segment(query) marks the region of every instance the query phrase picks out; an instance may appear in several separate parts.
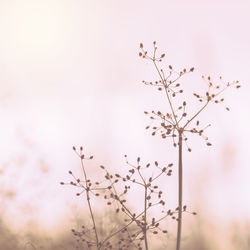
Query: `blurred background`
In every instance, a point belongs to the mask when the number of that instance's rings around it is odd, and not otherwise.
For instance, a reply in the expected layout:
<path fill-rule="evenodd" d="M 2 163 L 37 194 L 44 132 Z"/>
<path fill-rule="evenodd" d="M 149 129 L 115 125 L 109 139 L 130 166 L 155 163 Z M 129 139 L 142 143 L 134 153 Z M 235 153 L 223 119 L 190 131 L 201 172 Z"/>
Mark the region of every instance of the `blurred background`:
<path fill-rule="evenodd" d="M 159 51 L 167 54 L 162 67 L 167 67 L 170 63 L 177 70 L 195 67 L 195 72 L 182 80 L 191 92 L 206 89 L 200 75 L 210 75 L 216 83 L 221 75 L 227 81 L 239 80 L 242 85 L 241 90 L 230 89 L 224 94 L 226 104 L 232 110 L 228 113 L 223 105 L 209 107 L 200 118 L 204 124 L 212 124 L 206 133 L 214 147 L 207 147 L 200 138 L 191 138 L 192 153 L 184 152 L 184 200 L 190 209 L 198 213 L 198 217 L 186 216 L 184 222 L 184 244 L 187 249 L 212 249 L 249 249 L 250 243 L 249 229 L 250 225 L 250 170 L 247 158 L 250 154 L 249 77 L 250 53 L 250 34 L 248 30 L 250 1 L 246 0 L 208 0 L 128 1 L 106 0 L 36 0 L 4 1 L 0 0 L 0 113 L 1 119 L 0 142 L 0 224 L 2 249 L 34 249 L 33 244 L 42 245 L 46 249 L 62 249 L 57 243 L 67 238 L 70 245 L 72 239 L 70 231 L 78 217 L 83 214 L 84 204 L 71 187 L 59 186 L 60 181 L 69 181 L 68 169 L 81 174 L 79 160 L 72 150 L 72 146 L 83 146 L 86 155 L 94 155 L 94 159 L 89 165 L 93 175 L 99 175 L 97 166 L 102 164 L 116 171 L 122 170 L 125 166 L 123 155 L 127 154 L 132 162 L 139 156 L 146 162 L 176 163 L 177 153 L 171 142 L 151 135 L 145 128 L 149 121 L 142 111 L 160 110 L 168 112 L 167 101 L 163 94 L 150 87 L 142 85 L 142 80 L 158 80 L 152 65 L 138 56 L 140 41 L 149 52 L 153 49 L 152 42 L 157 41 Z M 174 174 L 165 185 L 169 191 L 169 206 L 177 206 L 177 170 L 173 168 Z M 187 97 L 191 112 L 199 107 L 195 99 Z"/>

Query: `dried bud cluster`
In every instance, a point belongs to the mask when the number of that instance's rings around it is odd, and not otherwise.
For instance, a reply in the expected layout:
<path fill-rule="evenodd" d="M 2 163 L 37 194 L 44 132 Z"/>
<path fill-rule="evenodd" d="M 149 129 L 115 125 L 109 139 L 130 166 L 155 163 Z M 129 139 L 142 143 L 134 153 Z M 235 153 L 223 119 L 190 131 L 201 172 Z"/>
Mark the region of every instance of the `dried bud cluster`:
<path fill-rule="evenodd" d="M 144 113 L 150 116 L 151 121 L 159 121 L 158 125 L 150 125 L 146 126 L 146 129 L 152 128 L 152 136 L 156 135 L 158 132 L 163 139 L 171 137 L 173 141 L 173 145 L 175 148 L 178 144 L 175 139 L 180 133 L 187 146 L 188 151 L 191 152 L 192 150 L 187 144 L 188 139 L 186 135 L 188 132 L 197 134 L 207 141 L 209 139 L 203 134 L 204 130 L 211 125 L 209 125 L 204 128 L 199 128 L 199 121 L 194 128 L 189 128 L 192 122 L 206 107 L 210 103 L 214 103 L 216 104 L 224 102 L 224 98 L 219 96 L 229 87 L 234 87 L 237 89 L 241 87 L 238 81 L 228 82 L 224 82 L 221 76 L 219 79 L 221 83 L 216 85 L 213 83 L 210 76 L 206 77 L 202 75 L 202 79 L 208 84 L 208 88 L 204 95 L 193 93 L 193 94 L 203 105 L 192 115 L 188 115 L 186 106 L 187 104 L 185 100 L 183 101 L 181 105 L 176 105 L 175 97 L 179 94 L 185 93 L 179 80 L 186 74 L 194 71 L 194 66 L 188 70 L 184 68 L 183 70 L 179 71 L 174 70 L 172 65 L 168 65 L 168 73 L 157 65 L 165 55 L 157 56 L 157 51 L 156 42 L 153 42 L 153 54 L 150 56 L 147 51 L 145 51 L 142 42 L 140 45 L 140 50 L 139 56 L 152 62 L 158 74 L 159 80 L 152 82 L 143 81 L 144 85 L 156 86 L 159 91 L 164 90 L 168 100 L 170 108 L 169 112 L 154 111 L 150 112 L 146 111 Z M 206 142 L 206 146 L 211 146 L 211 142 Z M 228 107 L 224 108 L 229 111 Z"/>

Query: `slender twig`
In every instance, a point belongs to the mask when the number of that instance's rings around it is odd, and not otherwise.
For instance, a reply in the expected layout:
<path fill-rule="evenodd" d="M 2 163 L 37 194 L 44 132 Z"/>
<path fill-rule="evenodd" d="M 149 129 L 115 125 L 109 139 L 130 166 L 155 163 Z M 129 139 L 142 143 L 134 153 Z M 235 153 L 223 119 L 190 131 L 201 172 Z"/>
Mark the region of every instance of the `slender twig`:
<path fill-rule="evenodd" d="M 193 121 L 204 109 L 205 109 L 208 104 L 209 104 L 210 100 L 208 99 L 204 106 L 194 115 L 193 116 L 190 120 L 189 119 L 183 127 L 184 130 L 192 120 Z"/>
<path fill-rule="evenodd" d="M 98 250 L 101 248 L 100 243 L 99 245 L 99 240 L 98 236 L 97 229 L 95 221 L 94 215 L 91 204 L 90 199 L 90 194 L 89 196 L 90 190 L 90 188 L 88 186 L 87 176 L 84 166 L 82 156 L 81 158 L 81 164 L 84 175 L 84 177 L 86 185 L 86 194 L 88 206 L 91 217 L 92 222 L 93 226 L 93 228 L 95 235 L 96 245 Z"/>
<path fill-rule="evenodd" d="M 178 190 L 178 220 L 177 233 L 177 237 L 176 250 L 180 250 L 181 237 L 182 221 L 182 202 L 183 190 L 182 192 L 183 186 L 183 174 L 182 155 L 182 135 L 183 131 L 181 130 L 179 130 L 178 151 Z"/>

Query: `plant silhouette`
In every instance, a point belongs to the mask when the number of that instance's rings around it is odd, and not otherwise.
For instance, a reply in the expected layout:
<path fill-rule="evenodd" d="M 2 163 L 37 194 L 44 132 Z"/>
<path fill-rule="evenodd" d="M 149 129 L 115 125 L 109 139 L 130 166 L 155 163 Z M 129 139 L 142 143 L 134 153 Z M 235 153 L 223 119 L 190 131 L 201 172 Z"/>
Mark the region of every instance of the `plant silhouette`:
<path fill-rule="evenodd" d="M 219 79 L 220 84 L 215 84 L 212 80 L 210 76 L 202 76 L 202 80 L 206 82 L 207 88 L 203 94 L 193 93 L 193 95 L 200 105 L 197 110 L 191 110 L 190 115 L 188 112 L 186 97 L 183 84 L 181 81 L 185 75 L 194 72 L 194 68 L 186 69 L 179 71 L 175 70 L 173 66 L 169 65 L 166 71 L 159 66 L 165 57 L 165 53 L 158 56 L 156 42 L 153 42 L 153 52 L 151 56 L 144 48 L 141 42 L 139 56 L 142 58 L 151 62 L 157 74 L 157 80 L 153 82 L 143 81 L 145 85 L 156 87 L 158 91 L 164 92 L 169 106 L 169 111 L 143 111 L 149 117 L 153 124 L 146 126 L 147 130 L 152 130 L 152 136 L 159 135 L 164 139 L 171 138 L 173 145 L 178 150 L 178 205 L 176 209 L 170 209 L 166 207 L 166 202 L 160 180 L 171 176 L 173 163 L 164 164 L 161 168 L 158 162 L 143 164 L 140 157 L 137 158 L 136 163 L 131 164 L 125 154 L 125 161 L 128 168 L 127 174 L 123 175 L 119 173 L 111 173 L 105 166 L 100 166 L 103 178 L 100 180 L 93 180 L 91 179 L 85 166 L 85 160 L 92 160 L 94 156 L 86 157 L 83 153 L 83 148 L 72 147 L 74 151 L 80 159 L 83 174 L 83 178 L 75 177 L 70 169 L 69 174 L 73 177 L 73 181 L 68 182 L 61 182 L 62 185 L 69 184 L 81 190 L 75 194 L 78 196 L 84 195 L 88 207 L 90 218 L 90 225 L 82 225 L 81 230 L 72 229 L 73 234 L 82 245 L 79 245 L 91 249 L 112 249 L 127 250 L 129 249 L 150 250 L 149 234 L 156 237 L 159 233 L 167 234 L 167 230 L 164 226 L 164 221 L 168 216 L 177 222 L 176 250 L 181 250 L 182 216 L 183 212 L 187 212 L 194 215 L 197 213 L 188 211 L 186 205 L 183 205 L 183 145 L 187 147 L 188 152 L 192 151 L 188 143 L 188 134 L 195 134 L 201 137 L 205 142 L 207 146 L 212 146 L 204 132 L 211 124 L 201 127 L 201 123 L 198 119 L 199 115 L 212 103 L 217 104 L 225 102 L 221 96 L 224 91 L 230 87 L 240 88 L 239 81 L 225 82 L 220 76 Z M 115 226 L 107 232 L 103 233 L 99 222 L 97 222 L 94 209 L 92 203 L 92 199 L 100 199 L 100 203 L 104 201 L 108 208 L 114 215 Z M 143 203 L 138 205 L 137 209 L 131 206 L 128 200 L 128 193 L 136 187 L 140 189 L 140 196 L 143 197 Z M 151 213 L 152 209 L 158 209 L 157 217 Z M 229 107 L 224 108 L 229 111 Z"/>
<path fill-rule="evenodd" d="M 227 88 L 231 87 L 240 88 L 239 81 L 227 82 L 228 83 L 223 82 L 222 77 L 219 78 L 221 84 L 214 84 L 210 76 L 206 77 L 202 75 L 202 79 L 207 83 L 207 91 L 202 95 L 194 92 L 193 95 L 202 105 L 190 115 L 187 112 L 187 103 L 185 100 L 185 95 L 176 101 L 176 97 L 184 94 L 183 84 L 180 83 L 181 78 L 185 75 L 194 71 L 194 67 L 190 68 L 189 70 L 185 69 L 178 71 L 175 70 L 172 65 L 169 65 L 167 71 L 159 67 L 159 63 L 165 58 L 165 54 L 157 55 L 157 48 L 155 40 L 153 43 L 153 52 L 150 56 L 141 42 L 139 56 L 152 62 L 158 76 L 158 80 L 151 82 L 143 81 L 144 84 L 156 87 L 159 91 L 163 91 L 166 95 L 170 110 L 169 112 L 153 111 L 150 113 L 145 110 L 145 115 L 150 115 L 150 119 L 161 121 L 157 125 L 152 127 L 153 130 L 152 135 L 160 134 L 162 138 L 172 137 L 173 141 L 173 146 L 178 148 L 178 218 L 176 250 L 180 250 L 181 238 L 183 203 L 183 142 L 187 143 L 188 138 L 187 135 L 189 133 L 196 134 L 202 137 L 206 142 L 207 147 L 213 145 L 208 141 L 208 137 L 204 135 L 204 130 L 211 125 L 210 124 L 202 128 L 199 127 L 200 121 L 195 119 L 197 119 L 201 112 L 203 112 L 210 103 L 218 104 L 225 102 L 221 95 Z M 188 151 L 191 152 L 191 148 L 187 146 Z M 148 125 L 146 129 L 151 128 Z M 225 109 L 229 111 L 228 107 Z"/>

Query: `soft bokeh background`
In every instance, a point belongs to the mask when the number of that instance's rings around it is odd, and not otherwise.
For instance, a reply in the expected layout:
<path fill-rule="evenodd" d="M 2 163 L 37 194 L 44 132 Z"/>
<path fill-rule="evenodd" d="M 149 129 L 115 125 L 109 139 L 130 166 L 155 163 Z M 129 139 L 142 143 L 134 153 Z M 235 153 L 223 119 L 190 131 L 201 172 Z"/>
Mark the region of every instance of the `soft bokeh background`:
<path fill-rule="evenodd" d="M 73 145 L 84 147 L 86 154 L 95 154 L 92 170 L 102 163 L 113 169 L 125 168 L 123 154 L 128 154 L 132 162 L 139 155 L 146 161 L 153 161 L 157 159 L 162 163 L 176 161 L 176 153 L 169 143 L 157 137 L 152 137 L 144 129 L 148 122 L 142 111 L 166 108 L 167 103 L 165 97 L 149 87 L 144 86 L 140 81 L 155 79 L 156 75 L 151 65 L 138 57 L 139 43 L 143 42 L 150 52 L 152 48 L 152 41 L 156 40 L 161 51 L 166 53 L 165 65 L 172 64 L 178 69 L 195 66 L 196 72 L 187 78 L 187 82 L 192 82 L 192 87 L 200 89 L 204 84 L 200 78 L 201 74 L 210 75 L 215 79 L 222 75 L 226 81 L 239 80 L 243 86 L 239 92 L 233 89 L 225 93 L 227 105 L 231 107 L 231 112 L 226 112 L 223 106 L 210 107 L 202 117 L 202 121 L 214 125 L 206 132 L 214 146 L 207 148 L 204 142 L 194 138 L 192 144 L 193 152 L 184 154 L 185 172 L 184 195 L 186 204 L 199 213 L 199 217 L 190 219 L 198 221 L 193 227 L 205 232 L 205 238 L 212 236 L 218 249 L 230 249 L 233 245 L 231 236 L 236 232 L 246 232 L 250 218 L 249 178 L 250 174 L 248 159 L 250 154 L 249 79 L 250 51 L 249 15 L 250 1 L 216 1 L 174 0 L 170 1 L 64 0 L 6 1 L 0 0 L 0 113 L 1 119 L 0 142 L 0 178 L 1 220 L 12 232 L 17 234 L 25 229 L 47 233 L 63 232 L 70 229 L 72 219 L 78 213 L 80 202 L 75 196 L 74 190 L 60 186 L 59 181 L 71 179 L 66 172 L 70 169 L 79 172 L 79 161 L 71 149 Z M 176 173 L 169 182 L 170 195 L 169 200 L 171 205 L 176 204 Z M 236 235 L 233 241 L 239 244 L 246 244 L 247 234 Z"/>

